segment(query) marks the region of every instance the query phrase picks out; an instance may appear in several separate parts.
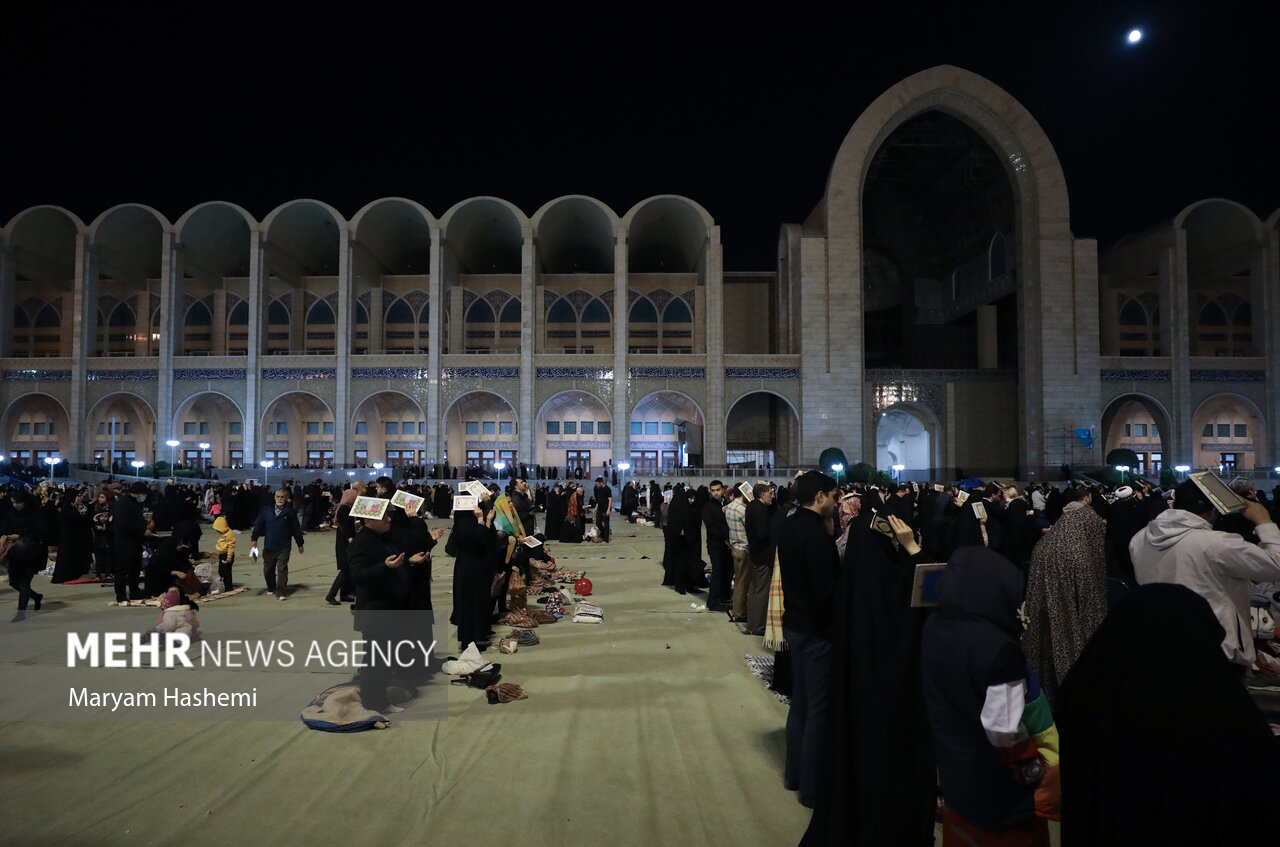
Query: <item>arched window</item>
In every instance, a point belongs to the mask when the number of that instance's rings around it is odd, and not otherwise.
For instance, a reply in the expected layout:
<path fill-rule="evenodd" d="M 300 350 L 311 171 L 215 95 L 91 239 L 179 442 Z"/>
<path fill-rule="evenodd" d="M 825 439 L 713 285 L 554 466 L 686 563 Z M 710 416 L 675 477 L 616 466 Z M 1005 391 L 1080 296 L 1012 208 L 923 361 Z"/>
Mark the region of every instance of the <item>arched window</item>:
<path fill-rule="evenodd" d="M 108 326 L 113 327 L 122 327 L 131 328 L 136 325 L 136 316 L 133 310 L 125 303 L 119 303 L 111 313 Z"/>
<path fill-rule="evenodd" d="M 486 299 L 477 299 L 468 310 L 466 317 L 466 323 L 491 324 L 495 322 L 496 318 L 492 308 Z"/>
<path fill-rule="evenodd" d="M 994 280 L 1004 276 L 1008 273 L 1006 239 L 1002 233 L 993 234 L 989 247 L 989 268 L 990 278 Z"/>
<path fill-rule="evenodd" d="M 429 325 L 430 303 L 428 302 L 423 305 L 418 318 L 420 325 L 424 328 Z"/>
<path fill-rule="evenodd" d="M 1219 304 L 1213 300 L 1209 300 L 1202 308 L 1199 315 L 1198 324 L 1203 327 L 1224 327 L 1228 324 L 1225 312 Z"/>
<path fill-rule="evenodd" d="M 324 300 L 319 300 L 312 307 L 308 315 L 307 323 L 317 325 L 336 325 L 336 317 L 330 305 Z"/>
<path fill-rule="evenodd" d="M 571 304 L 565 298 L 558 298 L 548 312 L 547 322 L 555 324 L 573 324 L 577 322 L 577 316 Z"/>
<path fill-rule="evenodd" d="M 502 309 L 500 323 L 520 323 L 522 306 L 521 301 L 516 298 L 511 298 Z"/>
<path fill-rule="evenodd" d="M 247 326 L 249 322 L 249 307 L 248 302 L 244 300 L 240 300 L 232 309 L 228 316 L 228 324 L 232 326 Z"/>
<path fill-rule="evenodd" d="M 54 308 L 52 304 L 45 304 L 36 315 L 34 323 L 35 328 L 55 328 L 60 327 L 60 317 L 58 311 Z"/>
<path fill-rule="evenodd" d="M 212 316 L 207 306 L 202 301 L 195 301 L 187 311 L 184 321 L 184 326 L 191 327 L 211 327 L 213 323 Z"/>
<path fill-rule="evenodd" d="M 586 324 L 589 323 L 595 324 L 604 323 L 606 324 L 611 322 L 611 317 L 607 308 L 599 299 L 592 299 L 583 310 L 582 317 L 582 323 Z"/>
<path fill-rule="evenodd" d="M 355 304 L 356 324 L 369 324 L 369 319 L 367 310 L 361 301 L 357 300 Z"/>
<path fill-rule="evenodd" d="M 386 324 L 414 324 L 414 316 L 412 310 L 404 300 L 398 298 L 391 305 L 386 314 Z"/>
<path fill-rule="evenodd" d="M 667 306 L 664 311 L 663 318 L 664 324 L 692 323 L 692 315 L 686 303 L 681 298 L 674 298 Z"/>
<path fill-rule="evenodd" d="M 289 311 L 279 300 L 272 300 L 268 307 L 268 324 L 272 326 L 289 326 L 291 322 Z"/>
<path fill-rule="evenodd" d="M 31 320 L 29 315 L 23 307 L 19 306 L 14 307 L 13 325 L 15 329 L 24 329 L 31 327 Z"/>
<path fill-rule="evenodd" d="M 1136 299 L 1129 299 L 1122 307 L 1119 314 L 1119 324 L 1122 326 L 1146 326 L 1148 323 L 1148 318 L 1146 310 Z"/>
<path fill-rule="evenodd" d="M 1251 305 L 1249 301 L 1242 301 L 1236 308 L 1232 316 L 1232 323 L 1233 327 L 1238 329 L 1246 327 L 1251 327 L 1252 321 Z"/>
<path fill-rule="evenodd" d="M 657 323 L 658 319 L 657 312 L 652 302 L 646 298 L 640 297 L 631 308 L 629 315 L 629 323 L 636 324 L 652 324 Z"/>

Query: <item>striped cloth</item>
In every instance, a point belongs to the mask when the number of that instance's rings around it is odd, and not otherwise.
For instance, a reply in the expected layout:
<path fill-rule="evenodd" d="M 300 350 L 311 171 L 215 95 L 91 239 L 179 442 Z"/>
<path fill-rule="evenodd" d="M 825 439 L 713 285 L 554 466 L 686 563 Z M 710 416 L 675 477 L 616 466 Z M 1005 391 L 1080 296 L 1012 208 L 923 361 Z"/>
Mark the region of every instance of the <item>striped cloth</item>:
<path fill-rule="evenodd" d="M 778 558 L 775 552 L 775 561 L 773 566 L 763 644 L 766 648 L 780 651 L 788 649 L 783 630 L 783 622 L 784 603 L 782 583 Z"/>

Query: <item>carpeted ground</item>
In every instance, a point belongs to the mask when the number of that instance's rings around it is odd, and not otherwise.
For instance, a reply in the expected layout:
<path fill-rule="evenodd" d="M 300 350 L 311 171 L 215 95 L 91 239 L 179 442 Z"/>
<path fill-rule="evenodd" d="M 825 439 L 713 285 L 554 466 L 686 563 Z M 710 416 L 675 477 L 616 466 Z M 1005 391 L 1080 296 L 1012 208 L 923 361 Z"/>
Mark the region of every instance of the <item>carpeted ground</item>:
<path fill-rule="evenodd" d="M 345 735 L 307 730 L 300 721 L 79 722 L 11 721 L 0 723 L 0 803 L 5 845 L 85 845 L 376 844 L 380 847 L 434 843 L 469 845 L 782 845 L 799 843 L 810 815 L 781 784 L 786 708 L 750 671 L 744 656 L 767 654 L 758 639 L 742 635 L 723 615 L 691 610 L 705 595 L 681 597 L 660 586 L 661 531 L 619 523 L 612 545 L 550 545 L 560 565 L 588 572 L 607 620 L 601 627 L 560 622 L 537 630 L 542 643 L 512 655 L 484 654 L 503 665 L 503 680 L 523 686 L 529 700 L 489 706 L 483 692 L 449 685 L 447 721 L 396 720 L 390 729 Z M 21 623 L 0 623 L 0 716 L 25 711 L 14 663 L 45 665 L 39 672 L 65 673 L 57 623 L 87 611 L 100 616 L 113 593 L 97 584 L 53 586 L 37 576 L 47 610 Z M 216 630 L 222 610 L 255 610 L 287 617 L 305 609 L 350 621 L 347 608 L 329 607 L 322 600 L 334 573 L 333 533 L 308 534 L 307 554 L 291 558 L 292 598 L 285 604 L 264 595 L 244 537 L 235 575 L 254 590 L 201 607 L 204 631 Z M 441 547 L 435 563 L 434 607 L 447 616 L 452 563 Z M 296 712 L 324 687 L 343 678 L 300 677 Z M 110 610 L 133 629 L 154 623 L 156 608 Z M 15 607 L 15 592 L 3 586 L 0 604 L 6 622 Z M 206 527 L 204 547 L 212 549 L 213 533 Z"/>
<path fill-rule="evenodd" d="M 722 614 L 693 613 L 688 599 L 660 587 L 660 532 L 624 525 L 611 545 L 550 545 L 560 563 L 588 571 L 607 620 L 601 627 L 562 622 L 537 629 L 543 644 L 510 655 L 486 654 L 504 665 L 503 680 L 523 685 L 529 700 L 490 706 L 481 691 L 449 687 L 449 719 L 435 722 L 396 721 L 390 729 L 346 735 L 310 731 L 299 722 L 0 723 L 0 810 L 5 818 L 5 845 L 404 844 L 795 844 L 810 815 L 780 783 L 786 708 L 750 673 L 741 657 L 761 650 L 758 639 L 741 636 Z M 306 555 L 291 558 L 292 597 L 284 604 L 254 592 L 204 606 L 199 614 L 206 632 L 217 627 L 221 609 L 256 608 L 293 613 L 303 604 L 346 618 L 348 611 L 323 604 L 333 572 L 332 533 L 309 534 Z M 53 586 L 40 576 L 35 586 L 46 594 L 44 619 L 68 611 L 103 609 L 112 592 L 97 585 Z M 22 695 L 4 682 L 23 655 L 61 658 L 46 645 L 20 646 L 27 623 L 2 625 L 5 661 L 0 666 L 0 708 Z M 441 555 L 435 563 L 434 606 L 448 613 L 451 561 Z M 119 609 L 139 629 L 155 620 L 156 609 Z M 263 579 L 240 555 L 236 577 L 260 589 Z M 6 622 L 15 606 L 15 593 L 6 587 L 0 593 Z M 298 712 L 324 686 L 297 691 Z"/>

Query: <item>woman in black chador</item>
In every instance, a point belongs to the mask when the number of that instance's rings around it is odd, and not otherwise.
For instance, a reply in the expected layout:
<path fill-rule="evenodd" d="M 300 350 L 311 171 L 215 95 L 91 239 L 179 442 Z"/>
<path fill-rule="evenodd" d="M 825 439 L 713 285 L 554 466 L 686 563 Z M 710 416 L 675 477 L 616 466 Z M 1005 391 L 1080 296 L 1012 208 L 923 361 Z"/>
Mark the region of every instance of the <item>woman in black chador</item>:
<path fill-rule="evenodd" d="M 43 596 L 32 588 L 32 579 L 44 567 L 47 560 L 47 547 L 44 538 L 47 531 L 43 514 L 34 497 L 27 490 L 18 490 L 10 497 L 11 506 L 0 519 L 0 534 L 5 535 L 10 543 L 7 561 L 10 585 L 18 591 L 18 615 L 15 620 L 24 619 L 29 602 L 34 603 L 34 610 L 39 612 Z"/>
<path fill-rule="evenodd" d="M 678 594 L 686 594 L 690 588 L 694 587 L 691 575 L 693 553 L 689 536 L 688 537 L 691 506 L 688 493 L 683 484 L 678 484 L 673 488 L 664 528 L 664 549 L 663 562 L 664 576 L 663 585 L 673 587 Z"/>
<path fill-rule="evenodd" d="M 82 492 L 68 492 L 64 495 L 59 517 L 59 544 L 54 573 L 50 582 L 61 583 L 77 579 L 89 570 L 93 551 L 92 523 L 93 518 L 87 503 L 87 494 Z"/>
<path fill-rule="evenodd" d="M 491 635 L 494 534 L 491 524 L 493 511 L 487 520 L 479 507 L 471 511 L 458 511 L 454 513 L 454 523 L 444 551 L 454 559 L 453 586 L 453 610 L 449 620 L 457 629 L 460 648 L 464 650 L 469 643 L 475 642 L 481 650 L 488 646 Z"/>

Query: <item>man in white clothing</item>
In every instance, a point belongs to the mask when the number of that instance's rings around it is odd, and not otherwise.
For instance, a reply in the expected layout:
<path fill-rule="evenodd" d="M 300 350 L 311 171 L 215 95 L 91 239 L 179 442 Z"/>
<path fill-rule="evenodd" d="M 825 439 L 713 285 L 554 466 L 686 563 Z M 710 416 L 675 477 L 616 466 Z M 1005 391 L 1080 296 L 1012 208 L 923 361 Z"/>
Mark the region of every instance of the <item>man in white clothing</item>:
<path fill-rule="evenodd" d="M 1132 538 L 1129 547 L 1137 580 L 1141 584 L 1160 582 L 1180 584 L 1193 590 L 1207 600 L 1225 631 L 1222 647 L 1228 659 L 1245 670 L 1256 661 L 1250 621 L 1249 599 L 1252 582 L 1269 582 L 1280 580 L 1280 531 L 1263 505 L 1251 501 L 1242 513 L 1256 526 L 1259 544 L 1248 543 L 1238 534 L 1213 530 L 1210 522 L 1215 513 L 1214 507 L 1193 481 L 1187 480 L 1176 488 L 1173 508 L 1162 512 Z"/>

